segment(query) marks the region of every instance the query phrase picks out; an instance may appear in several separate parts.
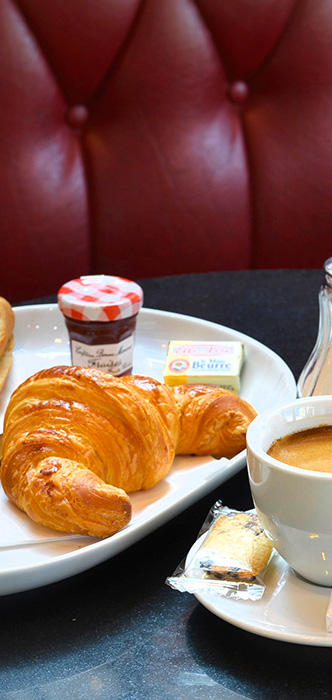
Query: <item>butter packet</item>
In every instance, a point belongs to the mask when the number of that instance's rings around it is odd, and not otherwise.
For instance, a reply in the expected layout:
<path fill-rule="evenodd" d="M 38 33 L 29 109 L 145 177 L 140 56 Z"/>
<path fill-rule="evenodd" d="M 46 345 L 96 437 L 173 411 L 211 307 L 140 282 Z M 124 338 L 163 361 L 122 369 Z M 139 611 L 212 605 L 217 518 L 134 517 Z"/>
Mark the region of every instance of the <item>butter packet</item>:
<path fill-rule="evenodd" d="M 244 344 L 238 341 L 201 341 L 173 340 L 169 342 L 166 362 L 164 370 L 164 383 L 171 386 L 182 384 L 192 384 L 197 383 L 214 384 L 224 389 L 231 390 L 238 394 L 240 390 L 240 377 L 244 359 Z"/>
<path fill-rule="evenodd" d="M 249 600 L 259 600 L 265 592 L 264 576 L 265 570 L 273 552 L 273 545 L 266 535 L 254 510 L 244 512 L 230 509 L 218 501 L 211 509 L 200 531 L 196 542 L 185 559 L 181 563 L 172 575 L 166 579 L 166 583 L 171 587 L 182 592 L 199 593 L 212 593 L 216 595 Z"/>

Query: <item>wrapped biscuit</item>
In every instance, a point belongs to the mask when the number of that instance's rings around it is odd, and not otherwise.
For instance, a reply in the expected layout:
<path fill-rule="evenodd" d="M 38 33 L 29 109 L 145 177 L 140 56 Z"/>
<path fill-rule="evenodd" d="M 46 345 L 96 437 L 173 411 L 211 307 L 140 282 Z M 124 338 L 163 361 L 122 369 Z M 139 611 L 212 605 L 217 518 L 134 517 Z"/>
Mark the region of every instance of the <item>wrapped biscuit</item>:
<path fill-rule="evenodd" d="M 217 502 L 210 511 L 199 533 L 196 544 L 192 547 L 188 556 L 177 568 L 173 575 L 167 579 L 166 583 L 177 590 L 195 593 L 210 592 L 228 597 L 257 600 L 261 598 L 265 590 L 264 579 L 264 572 L 273 552 L 273 545 L 266 535 L 255 511 L 242 512 L 225 507 L 221 502 Z"/>

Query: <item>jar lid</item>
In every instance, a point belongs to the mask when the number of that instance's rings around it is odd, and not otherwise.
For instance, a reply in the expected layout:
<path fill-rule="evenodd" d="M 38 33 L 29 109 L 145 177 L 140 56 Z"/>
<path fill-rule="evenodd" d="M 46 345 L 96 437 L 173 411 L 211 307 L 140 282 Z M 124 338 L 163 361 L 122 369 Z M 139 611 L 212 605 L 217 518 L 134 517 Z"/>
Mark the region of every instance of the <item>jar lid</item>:
<path fill-rule="evenodd" d="M 61 287 L 58 293 L 58 306 L 65 316 L 78 320 L 87 321 L 107 322 L 131 317 L 139 312 L 143 302 L 143 291 L 137 283 L 124 278 L 105 275 L 88 275 L 70 281 Z"/>

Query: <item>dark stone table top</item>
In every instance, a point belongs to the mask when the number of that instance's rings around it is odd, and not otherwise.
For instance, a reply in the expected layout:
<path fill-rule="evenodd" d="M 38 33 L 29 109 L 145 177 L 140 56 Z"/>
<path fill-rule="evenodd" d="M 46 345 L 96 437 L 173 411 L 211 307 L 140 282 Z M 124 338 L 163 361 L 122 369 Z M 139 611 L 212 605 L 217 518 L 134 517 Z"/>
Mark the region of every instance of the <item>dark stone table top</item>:
<path fill-rule="evenodd" d="M 265 700 L 269 697 L 306 699 L 329 698 L 332 693 L 332 649 L 288 643 L 255 635 L 237 628 L 214 616 L 190 594 L 177 592 L 165 585 L 165 578 L 170 575 L 196 538 L 197 532 L 211 505 L 218 499 L 235 508 L 246 509 L 252 505 L 246 472 L 245 468 L 217 489 L 122 553 L 86 572 L 44 587 L 0 598 L 1 638 L 0 688 L 3 700 L 109 700 L 174 700 L 242 699 Z M 318 293 L 322 278 L 321 270 L 234 272 L 179 276 L 141 281 L 145 295 L 145 306 L 192 315 L 228 326 L 255 338 L 274 350 L 287 362 L 297 379 L 316 339 L 318 319 Z"/>

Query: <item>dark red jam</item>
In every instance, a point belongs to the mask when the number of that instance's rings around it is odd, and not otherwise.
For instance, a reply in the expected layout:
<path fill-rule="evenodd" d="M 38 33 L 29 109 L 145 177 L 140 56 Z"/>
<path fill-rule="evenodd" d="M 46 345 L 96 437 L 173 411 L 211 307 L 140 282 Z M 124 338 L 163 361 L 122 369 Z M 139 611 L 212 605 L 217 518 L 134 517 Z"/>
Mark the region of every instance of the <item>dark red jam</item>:
<path fill-rule="evenodd" d="M 70 339 L 72 365 L 82 365 L 83 360 L 87 362 L 87 366 L 103 370 L 117 376 L 124 376 L 132 373 L 133 363 L 134 335 L 136 326 L 137 315 L 120 320 L 101 323 L 94 321 L 82 321 L 64 316 Z M 98 346 L 98 349 L 90 347 L 88 346 Z"/>

